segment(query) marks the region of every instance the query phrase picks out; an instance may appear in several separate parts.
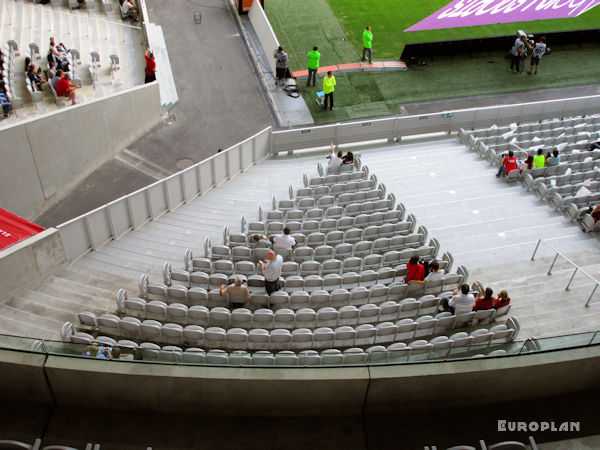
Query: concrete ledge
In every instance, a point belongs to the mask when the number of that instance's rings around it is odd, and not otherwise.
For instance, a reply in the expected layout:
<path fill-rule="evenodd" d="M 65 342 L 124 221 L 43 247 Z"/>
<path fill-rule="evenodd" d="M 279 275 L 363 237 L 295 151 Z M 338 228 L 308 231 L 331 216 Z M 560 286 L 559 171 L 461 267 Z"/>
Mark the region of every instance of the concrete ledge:
<path fill-rule="evenodd" d="M 67 261 L 61 238 L 58 229 L 50 228 L 0 251 L 0 300 L 8 298 L 15 291 L 21 288 L 35 286 L 52 274 Z"/>
<path fill-rule="evenodd" d="M 132 363 L 50 356 L 46 365 L 47 375 L 58 403 L 68 405 L 86 405 L 91 407 L 191 414 L 204 414 L 230 416 L 296 416 L 361 415 L 368 384 L 368 368 L 316 369 L 265 369 L 187 366 L 173 366 L 158 364 Z"/>
<path fill-rule="evenodd" d="M 600 346 L 519 356 L 400 366 L 374 366 L 370 368 L 370 385 L 365 407 L 366 414 L 376 414 L 396 412 L 400 409 L 422 410 L 437 409 L 442 405 L 449 409 L 454 406 L 472 406 L 498 402 L 532 399 L 570 393 L 587 389 L 597 389 L 600 385 Z"/>
<path fill-rule="evenodd" d="M 47 355 L 0 349 L 0 387 L 0 400 L 1 402 L 18 400 L 19 403 L 52 403 L 52 394 L 46 381 L 44 373 L 44 363 Z"/>

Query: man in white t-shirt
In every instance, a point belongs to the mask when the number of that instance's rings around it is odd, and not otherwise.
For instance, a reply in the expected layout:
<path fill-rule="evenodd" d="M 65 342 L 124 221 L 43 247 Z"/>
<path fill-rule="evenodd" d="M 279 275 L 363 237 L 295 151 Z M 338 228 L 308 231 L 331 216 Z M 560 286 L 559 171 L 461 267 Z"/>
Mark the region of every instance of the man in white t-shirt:
<path fill-rule="evenodd" d="M 290 235 L 291 231 L 288 227 L 285 227 L 282 234 L 279 234 L 274 237 L 272 241 L 273 243 L 273 250 L 277 251 L 278 250 L 284 250 L 286 251 L 291 250 L 295 247 L 297 243 L 295 239 Z"/>
<path fill-rule="evenodd" d="M 537 74 L 538 70 L 539 63 L 546 51 L 547 47 L 545 42 L 545 38 L 546 37 L 542 36 L 539 42 L 536 43 L 533 49 L 532 54 L 530 66 L 530 70 L 528 71 L 528 75 L 532 75 L 533 67 L 535 64 L 535 70 L 534 75 Z"/>
<path fill-rule="evenodd" d="M 334 142 L 330 143 L 331 151 L 330 160 L 328 164 L 329 167 L 337 167 L 342 165 L 343 164 L 342 153 L 343 152 L 339 151 L 336 156 Z"/>
<path fill-rule="evenodd" d="M 454 315 L 466 314 L 473 310 L 474 300 L 475 300 L 473 295 L 469 293 L 469 287 L 466 283 L 461 286 L 461 292 L 462 293 L 458 294 L 456 289 L 453 295 L 448 304 L 453 311 Z"/>
<path fill-rule="evenodd" d="M 277 255 L 271 250 L 269 250 L 266 255 L 267 259 L 263 261 L 258 261 L 261 269 L 261 274 L 265 279 L 265 288 L 268 295 L 280 289 L 279 282 L 279 278 L 281 274 L 283 259 L 281 255 Z"/>

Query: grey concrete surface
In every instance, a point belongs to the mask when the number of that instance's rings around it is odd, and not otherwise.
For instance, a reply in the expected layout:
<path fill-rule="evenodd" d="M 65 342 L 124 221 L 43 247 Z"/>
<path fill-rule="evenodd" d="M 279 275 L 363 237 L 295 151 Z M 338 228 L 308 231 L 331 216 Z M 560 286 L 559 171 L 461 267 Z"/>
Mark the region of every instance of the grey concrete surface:
<path fill-rule="evenodd" d="M 127 148 L 130 153 L 109 161 L 80 183 L 56 205 L 33 219 L 43 226 L 54 226 L 155 181 L 159 175 L 164 176 L 184 168 L 185 161 L 198 162 L 212 155 L 220 148 L 226 148 L 271 125 L 272 121 L 251 62 L 228 3 L 223 0 L 194 1 L 174 0 L 167 3 L 159 0 L 149 0 L 147 4 L 150 20 L 162 26 L 179 97 L 178 105 L 171 110 L 165 124 Z M 201 11 L 202 24 L 194 24 L 194 11 Z M 137 156 L 137 164 L 130 164 L 122 160 L 131 158 L 132 153 Z"/>

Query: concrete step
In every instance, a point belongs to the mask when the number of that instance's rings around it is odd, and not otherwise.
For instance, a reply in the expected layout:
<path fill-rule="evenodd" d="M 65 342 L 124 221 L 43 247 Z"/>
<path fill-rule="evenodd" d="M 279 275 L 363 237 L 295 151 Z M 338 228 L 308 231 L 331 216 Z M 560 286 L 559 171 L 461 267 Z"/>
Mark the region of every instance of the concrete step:
<path fill-rule="evenodd" d="M 0 304 L 0 315 L 3 319 L 3 323 L 5 318 L 18 323 L 18 326 L 11 327 L 15 334 L 21 336 L 26 336 L 42 338 L 49 338 L 60 339 L 60 332 L 63 322 L 57 319 L 46 317 L 42 317 L 30 312 L 21 310 L 5 304 Z"/>
<path fill-rule="evenodd" d="M 52 319 L 58 321 L 62 324 L 66 321 L 72 321 L 76 319 L 76 312 L 80 305 L 48 294 L 35 291 L 26 291 L 16 296 L 10 297 L 5 304 L 21 311 L 41 317 L 52 317 Z"/>

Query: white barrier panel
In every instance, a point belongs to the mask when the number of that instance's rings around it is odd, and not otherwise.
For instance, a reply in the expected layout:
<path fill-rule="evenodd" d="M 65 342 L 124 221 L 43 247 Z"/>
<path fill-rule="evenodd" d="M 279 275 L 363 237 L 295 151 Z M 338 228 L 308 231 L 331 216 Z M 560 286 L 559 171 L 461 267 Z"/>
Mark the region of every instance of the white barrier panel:
<path fill-rule="evenodd" d="M 323 126 L 274 132 L 272 139 L 272 153 L 323 146 L 327 146 L 330 142 L 335 142 L 337 135 L 338 125 L 325 125 Z"/>
<path fill-rule="evenodd" d="M 248 14 L 249 19 L 267 58 L 270 67 L 273 74 L 275 74 L 275 60 L 272 56 L 274 52 L 280 44 L 262 7 L 258 1 L 254 1 Z"/>
<path fill-rule="evenodd" d="M 226 154 L 225 152 L 221 152 L 211 158 L 212 165 L 213 169 L 214 185 L 218 186 L 227 180 L 228 176 L 228 167 Z"/>
<path fill-rule="evenodd" d="M 396 118 L 388 118 L 386 119 L 378 119 L 370 121 L 364 121 L 340 124 L 338 128 L 337 139 L 337 144 L 353 143 L 359 141 L 366 141 L 378 139 L 393 139 L 395 136 L 395 130 Z"/>
<path fill-rule="evenodd" d="M 136 229 L 140 227 L 146 223 L 152 218 L 147 196 L 148 192 L 147 189 L 143 189 L 132 194 L 128 198 L 130 211 L 132 222 L 134 229 Z"/>
<path fill-rule="evenodd" d="M 269 156 L 271 152 L 272 134 L 271 128 L 267 128 L 254 136 L 253 139 L 253 148 L 254 162 L 256 163 Z"/>
<path fill-rule="evenodd" d="M 127 197 L 123 197 L 108 204 L 108 211 L 112 228 L 113 238 L 117 239 L 133 229 L 129 208 L 129 203 Z"/>
<path fill-rule="evenodd" d="M 164 179 L 148 187 L 147 189 L 149 204 L 151 215 L 152 220 L 154 220 L 161 216 L 168 211 L 168 207 L 165 192 L 165 186 Z"/>
<path fill-rule="evenodd" d="M 109 217 L 107 211 L 107 206 L 104 206 L 91 213 L 86 217 L 92 248 L 95 249 L 99 248 L 108 241 L 112 239 L 112 231 Z"/>
<path fill-rule="evenodd" d="M 98 99 L 18 122 L 0 131 L 0 139 L 3 162 L 0 166 L 0 204 L 17 214 L 30 219 L 39 212 L 48 200 L 54 201 L 66 190 L 77 183 L 118 152 L 150 131 L 161 119 L 161 111 L 158 85 L 154 83 L 136 87 Z"/>
<path fill-rule="evenodd" d="M 271 128 L 269 127 L 240 143 L 205 160 L 155 183 L 63 224 L 58 227 L 68 260 L 73 261 L 91 250 L 97 249 L 110 240 L 119 238 L 131 230 L 139 228 L 149 221 L 156 219 L 166 212 L 171 211 L 227 180 L 232 178 L 269 154 Z"/>
<path fill-rule="evenodd" d="M 449 118 L 445 117 L 438 113 L 429 115 L 413 116 L 399 118 L 397 124 L 397 133 L 398 137 L 435 132 L 445 131 L 449 131 Z"/>
<path fill-rule="evenodd" d="M 167 206 L 169 211 L 172 211 L 185 202 L 185 197 L 183 189 L 184 189 L 183 184 L 184 179 L 182 173 L 178 173 L 170 177 L 165 180 L 165 186 L 167 197 Z"/>
<path fill-rule="evenodd" d="M 61 238 L 66 255 L 69 261 L 73 261 L 86 253 L 92 249 L 91 239 L 89 235 L 86 223 L 81 217 L 62 224 L 59 228 Z"/>

